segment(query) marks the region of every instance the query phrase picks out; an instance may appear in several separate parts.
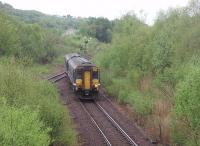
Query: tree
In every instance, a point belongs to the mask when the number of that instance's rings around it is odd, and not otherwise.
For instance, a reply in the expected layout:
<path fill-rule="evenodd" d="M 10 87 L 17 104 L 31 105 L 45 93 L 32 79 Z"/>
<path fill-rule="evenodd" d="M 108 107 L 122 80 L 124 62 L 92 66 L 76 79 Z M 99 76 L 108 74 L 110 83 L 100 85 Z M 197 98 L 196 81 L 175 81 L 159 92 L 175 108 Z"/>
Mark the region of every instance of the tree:
<path fill-rule="evenodd" d="M 19 38 L 17 35 L 16 26 L 15 27 L 14 22 L 8 15 L 7 16 L 4 12 L 0 11 L 0 28 L 1 26 L 0 33 L 0 53 L 1 57 L 3 55 L 9 55 L 14 54 L 18 51 L 20 47 L 20 43 Z"/>
<path fill-rule="evenodd" d="M 88 20 L 86 18 L 85 23 L 83 23 L 80 27 L 80 32 L 85 35 L 88 36 L 97 38 L 99 41 L 108 43 L 109 42 L 111 41 L 112 35 L 111 31 L 112 27 L 111 23 L 108 19 L 104 18 L 99 18 L 89 17 Z"/>

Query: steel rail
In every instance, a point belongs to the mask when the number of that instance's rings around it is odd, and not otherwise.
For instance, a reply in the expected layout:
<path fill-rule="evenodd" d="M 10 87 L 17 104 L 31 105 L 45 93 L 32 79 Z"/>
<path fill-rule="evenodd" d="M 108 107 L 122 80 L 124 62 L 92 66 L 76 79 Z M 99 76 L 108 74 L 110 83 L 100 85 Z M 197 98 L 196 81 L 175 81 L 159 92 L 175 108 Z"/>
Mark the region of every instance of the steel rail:
<path fill-rule="evenodd" d="M 140 132 L 151 142 L 149 143 L 156 144 L 157 144 L 157 141 L 149 137 L 142 131 L 141 127 L 140 127 L 136 125 L 135 125 Z M 104 98 L 106 100 L 114 107 L 115 107 L 115 106 L 109 98 L 107 97 L 106 96 L 101 89 L 99 92 L 100 96 Z"/>
<path fill-rule="evenodd" d="M 106 116 L 110 121 L 121 133 L 129 142 L 130 144 L 134 146 L 138 146 L 138 144 L 127 134 L 115 120 L 107 113 L 103 107 L 96 102 L 95 103 L 99 108 Z"/>
<path fill-rule="evenodd" d="M 61 77 L 57 79 L 52 81 L 53 83 L 57 82 L 67 76 L 65 75 L 63 76 L 61 76 Z"/>
<path fill-rule="evenodd" d="M 83 109 L 87 114 L 91 120 L 100 132 L 104 139 L 107 145 L 108 146 L 112 146 L 112 145 L 106 136 L 100 128 L 99 126 L 91 115 L 85 107 L 81 101 L 80 103 Z"/>
<path fill-rule="evenodd" d="M 47 80 L 50 80 L 64 74 L 66 74 L 66 72 L 62 72 L 62 73 L 57 74 L 48 78 Z"/>
<path fill-rule="evenodd" d="M 114 106 L 111 100 L 107 97 L 106 97 L 102 91 L 103 90 L 99 90 L 99 92 L 100 96 L 101 96 L 105 99 L 112 105 Z"/>

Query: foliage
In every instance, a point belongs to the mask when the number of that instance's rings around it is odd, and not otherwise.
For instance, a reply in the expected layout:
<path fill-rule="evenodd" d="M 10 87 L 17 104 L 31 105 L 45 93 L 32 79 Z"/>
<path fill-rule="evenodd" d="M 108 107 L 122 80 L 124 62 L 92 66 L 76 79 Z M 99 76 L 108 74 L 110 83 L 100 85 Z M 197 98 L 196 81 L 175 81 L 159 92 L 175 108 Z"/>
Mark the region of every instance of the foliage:
<path fill-rule="evenodd" d="M 60 31 L 73 24 L 73 19 L 69 16 L 66 18 L 60 18 L 52 16 L 47 16 L 34 11 L 26 11 L 16 10 L 6 4 L 2 4 L 0 1 L 0 58 L 1 61 L 0 66 L 0 101 L 5 100 L 6 104 L 0 102 L 0 125 L 1 128 L 0 133 L 0 145 L 51 145 L 55 144 L 66 145 L 76 145 L 76 135 L 72 127 L 72 126 L 68 111 L 60 104 L 57 89 L 46 81 L 41 81 L 36 75 L 48 72 L 49 67 L 41 67 L 41 64 L 51 63 L 58 55 L 66 53 L 70 50 L 68 47 L 72 50 L 80 46 L 75 37 L 71 39 L 73 42 L 71 47 L 66 36 L 61 36 Z M 9 129 L 10 121 L 15 128 Z M 65 24 L 66 20 L 64 19 L 71 19 L 69 24 Z M 8 117 L 4 118 L 6 114 Z"/>
<path fill-rule="evenodd" d="M 22 26 L 17 30 L 19 30 L 21 46 L 20 54 L 18 54 L 16 55 L 20 57 L 25 56 L 30 56 L 33 60 L 34 62 L 43 63 L 43 64 L 51 62 L 57 55 L 57 51 L 56 48 L 58 43 L 60 43 L 60 39 L 57 33 L 49 30 L 46 30 L 42 28 L 37 25 L 28 25 L 26 26 Z"/>
<path fill-rule="evenodd" d="M 48 134 L 48 133 L 51 129 L 45 127 L 43 122 L 41 121 L 39 117 L 38 112 L 34 111 L 32 111 L 28 108 L 27 107 L 21 108 L 10 107 L 5 105 L 1 105 L 0 110 L 0 145 L 4 146 L 11 145 L 20 146 L 24 145 L 39 146 L 43 145 L 44 146 L 48 146 L 50 143 L 50 138 Z"/>
<path fill-rule="evenodd" d="M 145 95 L 146 94 L 142 94 L 139 92 L 133 92 L 129 95 L 128 100 L 128 101 L 132 106 L 135 112 L 140 113 L 138 114 L 145 116 L 143 115 L 147 115 L 151 113 L 153 108 L 153 101 L 154 101 L 153 97 L 147 94 Z"/>
<path fill-rule="evenodd" d="M 107 43 L 111 41 L 112 36 L 111 31 L 112 25 L 110 21 L 108 19 L 104 18 L 97 18 L 89 17 L 88 20 L 82 22 L 82 24 L 80 24 L 80 33 L 81 33 L 87 36 L 93 37 L 97 39 L 102 42 L 106 42 Z"/>
<path fill-rule="evenodd" d="M 4 12 L 0 10 L 0 25 L 2 29 L 0 31 L 0 55 L 3 56 L 14 56 L 20 59 L 27 58 L 29 58 L 34 62 L 43 64 L 52 62 L 54 58 L 58 55 L 58 52 L 57 47 L 59 47 L 63 40 L 64 39 L 58 35 L 60 35 L 57 31 L 53 30 L 45 29 L 36 24 L 30 25 L 24 24 L 13 18 L 9 16 Z"/>
<path fill-rule="evenodd" d="M 19 49 L 20 45 L 19 41 L 19 37 L 15 34 L 17 34 L 17 32 L 14 26 L 14 25 L 7 15 L 0 11 L 0 27 L 1 25 L 0 34 L 0 53 L 1 57 L 3 55 L 10 55 L 13 51 L 17 52 Z"/>
<path fill-rule="evenodd" d="M 0 65 L 0 97 L 3 97 L 6 101 L 8 106 L 15 107 L 13 108 L 20 109 L 24 107 L 27 107 L 33 112 L 37 111 L 39 119 L 43 123 L 46 128 L 52 128 L 48 133 L 51 138 L 51 142 L 61 142 L 68 145 L 75 145 L 76 137 L 72 127 L 69 115 L 66 110 L 59 102 L 57 90 L 56 91 L 55 87 L 46 81 L 42 81 L 32 75 L 32 73 L 22 66 L 20 67 L 14 60 L 7 62 L 9 63 L 4 62 L 5 65 Z"/>
<path fill-rule="evenodd" d="M 112 31 L 113 31 L 111 44 L 108 45 L 97 54 L 94 59 L 101 69 L 101 77 L 103 86 L 107 89 L 109 93 L 117 97 L 119 102 L 128 103 L 132 106 L 135 112 L 143 116 L 149 115 L 154 108 L 157 98 L 167 98 L 170 102 L 176 105 L 171 108 L 178 110 L 177 116 L 175 113 L 175 123 L 174 125 L 178 127 L 178 130 L 175 129 L 172 135 L 175 134 L 173 142 L 182 145 L 186 144 L 179 142 L 188 136 L 192 139 L 185 145 L 199 145 L 199 131 L 199 114 L 197 114 L 199 107 L 199 91 L 200 87 L 198 86 L 199 72 L 195 68 L 199 68 L 200 54 L 199 50 L 200 46 L 199 41 L 200 27 L 200 4 L 199 0 L 191 0 L 189 5 L 183 8 L 178 8 L 170 9 L 165 12 L 161 11 L 158 15 L 154 25 L 152 26 L 148 26 L 141 21 L 133 14 L 128 14 L 116 21 Z M 149 86 L 146 90 L 142 88 L 142 82 L 144 78 L 147 81 L 143 83 Z M 183 129 L 180 135 L 176 134 L 179 129 Z M 176 88 L 180 83 L 183 86 Z M 175 92 L 176 98 L 172 98 Z M 169 113 L 168 111 L 163 113 Z M 182 123 L 179 121 L 185 121 Z M 148 80 L 148 75 L 150 76 Z"/>
<path fill-rule="evenodd" d="M 199 110 L 200 108 L 200 91 L 199 93 L 200 85 L 200 78 L 199 76 L 200 72 L 200 68 L 198 67 L 192 67 L 189 74 L 187 75 L 183 81 L 179 83 L 179 84 L 175 98 L 175 110 L 178 120 L 177 125 L 178 127 L 178 123 L 182 123 L 187 129 L 188 127 L 187 133 L 184 134 L 182 138 L 185 142 L 185 137 L 187 140 L 186 145 L 199 145 L 200 143 L 199 139 L 200 139 L 199 135 L 200 127 L 200 120 L 199 122 L 200 116 Z"/>
<path fill-rule="evenodd" d="M 55 29 L 61 31 L 63 31 L 70 28 L 76 28 L 78 24 L 78 20 L 75 18 L 69 15 L 61 17 L 60 16 L 52 15 L 47 15 L 37 11 L 31 10 L 21 10 L 13 8 L 11 5 L 4 3 L 6 4 L 4 4 L 0 2 L 0 10 L 3 10 L 10 15 L 13 16 L 17 19 L 25 23 L 30 24 L 37 24 L 41 26 L 42 27 L 50 29 Z"/>

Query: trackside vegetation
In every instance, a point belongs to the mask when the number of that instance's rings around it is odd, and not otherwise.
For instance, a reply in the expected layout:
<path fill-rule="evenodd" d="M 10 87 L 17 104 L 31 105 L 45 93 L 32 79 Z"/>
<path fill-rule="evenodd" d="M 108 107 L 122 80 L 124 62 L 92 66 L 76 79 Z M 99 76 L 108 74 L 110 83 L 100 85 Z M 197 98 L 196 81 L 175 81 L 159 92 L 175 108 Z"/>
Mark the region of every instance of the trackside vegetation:
<path fill-rule="evenodd" d="M 200 115 L 199 111 L 200 107 L 199 103 L 200 99 L 200 91 L 199 93 L 200 85 L 200 78 L 199 76 L 200 72 L 200 68 L 198 67 L 190 67 L 191 71 L 187 74 L 183 81 L 179 83 L 177 88 L 177 92 L 175 96 L 176 103 L 175 104 L 175 112 L 177 116 L 175 122 L 176 127 L 174 127 L 175 132 L 178 132 L 178 134 L 174 134 L 174 140 L 179 142 L 180 144 L 184 145 L 191 145 L 189 146 L 195 145 L 199 145 L 200 143 L 199 133 L 200 129 Z M 178 130 L 182 128 L 184 129 L 180 130 Z M 188 138 L 190 138 L 189 142 Z"/>
<path fill-rule="evenodd" d="M 27 108 L 25 107 L 21 109 L 8 106 L 7 107 L 5 103 L 3 105 L 1 104 L 0 112 L 1 112 L 0 116 L 1 120 L 0 122 L 1 126 L 1 139 L 0 143 L 2 146 L 13 145 L 35 145 L 39 146 L 44 145 L 49 145 L 50 141 L 50 137 L 49 137 L 48 133 L 51 129 L 45 128 L 44 124 L 40 120 L 37 112 L 31 111 Z"/>
<path fill-rule="evenodd" d="M 138 123 L 144 127 L 148 133 L 158 140 L 160 144 L 169 145 L 196 146 L 200 145 L 200 117 L 199 113 L 200 105 L 200 83 L 199 79 L 200 71 L 200 12 L 200 0 L 191 0 L 187 7 L 170 9 L 165 12 L 161 11 L 158 15 L 153 27 L 147 25 L 133 14 L 128 14 L 115 21 L 115 25 L 113 29 L 111 45 L 110 43 L 105 47 L 94 57 L 94 61 L 100 66 L 102 83 L 109 93 L 115 96 L 120 103 L 128 104 L 132 109 Z"/>
<path fill-rule="evenodd" d="M 1 6 L 6 6 L 0 4 L 0 146 L 7 146 L 13 145 L 18 146 L 37 146 L 60 145 L 68 145 L 72 146 L 76 145 L 77 141 L 76 133 L 73 127 L 67 108 L 60 103 L 58 91 L 55 86 L 40 78 L 45 76 L 43 75 L 48 73 L 51 64 L 57 56 L 61 54 L 62 51 L 67 53 L 68 48 L 65 40 L 60 33 L 60 32 L 55 29 L 50 29 L 47 27 L 43 27 L 37 23 L 26 23 L 22 21 L 10 14 L 8 14 L 6 10 L 2 10 Z"/>
<path fill-rule="evenodd" d="M 7 61 L 9 62 L 0 66 L 0 112 L 1 110 L 0 119 L 0 144 L 5 146 L 10 145 L 49 145 L 53 143 L 69 145 L 76 145 L 76 135 L 72 128 L 73 127 L 67 109 L 62 106 L 59 101 L 59 96 L 56 89 L 53 85 L 46 81 L 40 79 L 25 68 L 23 66 L 19 65 L 12 61 Z"/>

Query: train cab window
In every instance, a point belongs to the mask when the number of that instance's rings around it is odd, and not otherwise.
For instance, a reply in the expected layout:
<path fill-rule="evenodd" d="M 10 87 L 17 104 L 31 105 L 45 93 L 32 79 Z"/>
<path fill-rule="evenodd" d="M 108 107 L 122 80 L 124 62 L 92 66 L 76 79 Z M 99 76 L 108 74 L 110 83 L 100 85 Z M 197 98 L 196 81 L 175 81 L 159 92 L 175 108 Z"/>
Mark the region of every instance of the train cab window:
<path fill-rule="evenodd" d="M 76 79 L 82 79 L 82 70 L 81 69 L 77 69 L 76 72 Z"/>
<path fill-rule="evenodd" d="M 93 74 L 92 75 L 94 79 L 98 79 L 98 71 L 93 71 Z"/>
<path fill-rule="evenodd" d="M 66 68 L 68 71 L 69 68 L 68 61 L 66 64 Z"/>

